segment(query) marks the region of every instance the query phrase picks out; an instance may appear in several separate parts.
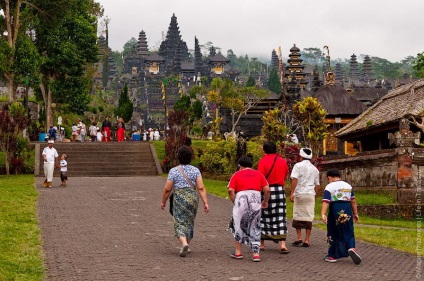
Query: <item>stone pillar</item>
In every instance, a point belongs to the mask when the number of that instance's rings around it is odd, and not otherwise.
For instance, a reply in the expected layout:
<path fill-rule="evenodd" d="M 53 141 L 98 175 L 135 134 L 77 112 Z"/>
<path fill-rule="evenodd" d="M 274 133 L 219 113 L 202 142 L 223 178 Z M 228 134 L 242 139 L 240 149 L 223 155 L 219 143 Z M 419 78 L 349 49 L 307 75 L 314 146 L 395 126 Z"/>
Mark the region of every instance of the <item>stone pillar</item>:
<path fill-rule="evenodd" d="M 419 184 L 418 179 L 414 176 L 412 163 L 413 157 L 413 149 L 414 145 L 419 144 L 420 138 L 420 131 L 414 134 L 410 129 L 410 122 L 406 119 L 401 119 L 399 125 L 399 131 L 393 134 L 389 134 L 390 144 L 395 144 L 397 147 L 396 151 L 398 155 L 397 158 L 398 163 L 397 184 L 397 203 L 401 205 L 416 204 L 416 191 Z"/>

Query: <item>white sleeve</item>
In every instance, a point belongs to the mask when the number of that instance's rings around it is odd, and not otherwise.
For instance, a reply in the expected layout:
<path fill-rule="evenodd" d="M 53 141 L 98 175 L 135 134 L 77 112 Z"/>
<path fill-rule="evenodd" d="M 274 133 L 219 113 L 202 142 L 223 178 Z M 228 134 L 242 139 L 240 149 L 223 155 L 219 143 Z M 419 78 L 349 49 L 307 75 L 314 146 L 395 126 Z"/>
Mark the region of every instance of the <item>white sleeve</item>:
<path fill-rule="evenodd" d="M 298 180 L 299 176 L 298 166 L 299 165 L 295 164 L 292 171 L 290 178 L 297 178 Z"/>

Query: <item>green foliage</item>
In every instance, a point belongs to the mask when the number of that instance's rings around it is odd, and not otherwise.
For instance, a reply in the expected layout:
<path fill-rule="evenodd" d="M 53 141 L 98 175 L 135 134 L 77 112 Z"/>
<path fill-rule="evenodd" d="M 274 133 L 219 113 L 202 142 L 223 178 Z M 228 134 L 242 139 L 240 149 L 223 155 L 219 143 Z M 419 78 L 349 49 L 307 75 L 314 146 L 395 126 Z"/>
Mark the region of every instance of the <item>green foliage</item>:
<path fill-rule="evenodd" d="M 16 102 L 11 104 L 4 104 L 0 111 L 0 147 L 1 151 L 5 153 L 5 158 L 6 174 L 9 175 L 10 171 L 10 166 L 14 157 L 18 157 L 17 152 L 19 152 L 20 146 L 20 142 L 17 142 L 22 135 L 22 130 L 29 125 L 29 120 L 26 114 L 24 106 Z"/>
<path fill-rule="evenodd" d="M 422 78 L 424 78 L 424 52 L 417 54 L 417 58 L 414 61 L 413 68 L 417 77 Z"/>
<path fill-rule="evenodd" d="M 255 80 L 253 76 L 249 76 L 248 80 L 247 81 L 245 86 L 248 87 L 254 87 L 256 84 Z"/>
<path fill-rule="evenodd" d="M 368 127 L 373 125 L 374 121 L 373 120 L 369 120 L 366 122 L 366 126 Z"/>
<path fill-rule="evenodd" d="M 124 87 L 121 91 L 121 94 L 120 94 L 118 106 L 115 111 L 115 115 L 116 115 L 123 118 L 124 122 L 128 122 L 131 119 L 133 111 L 133 104 L 129 98 L 128 93 L 128 86 L 126 83 Z"/>
<path fill-rule="evenodd" d="M 10 58 L 11 58 L 13 54 L 13 50 L 6 40 L 0 38 L 0 76 L 3 77 L 6 72 L 10 71 L 11 64 L 10 63 Z"/>
<path fill-rule="evenodd" d="M 137 45 L 138 42 L 136 38 L 132 37 L 131 39 L 124 44 L 123 49 L 123 54 L 122 52 L 123 58 L 126 58 L 132 51 Z"/>
<path fill-rule="evenodd" d="M 43 280 L 44 275 L 43 262 L 41 250 L 41 236 L 36 213 L 36 208 L 38 193 L 34 187 L 35 183 L 35 179 L 33 175 L 25 175 L 21 176 L 0 176 L 0 250 L 0 280 L 26 280 L 39 281 Z"/>
<path fill-rule="evenodd" d="M 42 57 L 42 64 L 40 68 L 43 99 L 47 110 L 51 107 L 50 101 L 61 103 L 63 111 L 74 111 L 82 115 L 90 101 L 88 94 L 92 84 L 88 66 L 98 61 L 97 32 L 97 16 L 100 12 L 99 4 L 91 0 L 60 0 L 56 1 L 40 1 L 37 7 L 41 10 L 51 11 L 47 13 L 39 13 L 39 10 L 34 11 L 34 30 L 37 35 L 34 42 L 38 52 Z M 47 119 L 50 123 L 53 112 L 47 111 Z"/>
<path fill-rule="evenodd" d="M 268 82 L 268 89 L 277 94 L 280 94 L 282 91 L 282 86 L 280 80 L 280 79 L 278 76 L 277 70 L 274 67 L 271 71 L 270 76 Z"/>
<path fill-rule="evenodd" d="M 29 139 L 23 137 L 19 135 L 17 138 L 16 143 L 16 149 L 14 154 L 11 159 L 12 168 L 14 169 L 16 175 L 24 173 L 30 174 L 34 172 L 34 163 L 31 163 L 30 160 L 33 153 L 29 146 Z"/>
<path fill-rule="evenodd" d="M 325 139 L 328 134 L 327 130 L 327 126 L 324 122 L 324 118 L 328 114 L 316 98 L 310 97 L 304 98 L 293 106 L 293 110 L 294 116 L 299 122 L 303 131 L 303 135 L 305 136 L 306 144 L 310 146 L 315 153 L 320 150 L 322 141 Z"/>
<path fill-rule="evenodd" d="M 189 96 L 187 95 L 183 95 L 174 105 L 174 110 L 179 110 L 188 111 L 190 109 L 191 101 Z"/>
<path fill-rule="evenodd" d="M 189 91 L 189 97 L 193 99 L 197 97 L 202 97 L 207 95 L 208 89 L 203 85 L 195 85 L 197 86 L 193 86 Z"/>
<path fill-rule="evenodd" d="M 56 103 L 58 107 L 57 109 L 65 113 L 75 113 L 81 115 L 86 111 L 91 100 L 90 87 L 91 89 L 91 80 L 86 77 L 76 76 L 68 76 L 66 77 L 61 77 L 52 83 L 53 98 Z"/>
<path fill-rule="evenodd" d="M 216 103 L 218 107 L 221 107 L 229 110 L 232 118 L 232 123 L 231 132 L 235 132 L 235 129 L 242 115 L 244 115 L 262 99 L 267 97 L 269 94 L 267 90 L 258 89 L 255 87 L 245 87 L 235 86 L 233 82 L 228 79 L 214 78 L 211 83 L 210 89 L 207 96 L 208 101 Z"/>
<path fill-rule="evenodd" d="M 206 147 L 203 152 L 204 152 L 200 159 L 203 167 L 209 172 L 215 175 L 222 174 L 226 174 L 228 175 L 233 173 L 236 171 L 236 167 L 235 163 L 236 159 L 236 142 L 232 141 L 221 141 L 219 142 L 210 142 Z"/>
<path fill-rule="evenodd" d="M 276 142 L 280 141 L 280 142 L 285 140 L 286 136 L 289 132 L 289 128 L 282 122 L 280 115 L 280 110 L 277 108 L 271 110 L 264 113 L 262 120 L 264 124 L 262 128 L 262 134 L 264 138 L 268 141 Z"/>
<path fill-rule="evenodd" d="M 305 48 L 300 52 L 303 60 L 303 63 L 311 64 L 312 65 L 321 64 L 323 59 L 323 52 L 320 48 L 314 47 L 310 47 L 312 48 Z"/>
<path fill-rule="evenodd" d="M 11 68 L 15 75 L 15 80 L 18 84 L 23 85 L 28 76 L 28 86 L 37 87 L 40 81 L 39 78 L 39 68 L 41 64 L 41 58 L 38 52 L 34 43 L 29 36 L 25 35 L 19 35 L 17 41 L 16 48 L 14 56 L 15 58 L 13 66 Z"/>

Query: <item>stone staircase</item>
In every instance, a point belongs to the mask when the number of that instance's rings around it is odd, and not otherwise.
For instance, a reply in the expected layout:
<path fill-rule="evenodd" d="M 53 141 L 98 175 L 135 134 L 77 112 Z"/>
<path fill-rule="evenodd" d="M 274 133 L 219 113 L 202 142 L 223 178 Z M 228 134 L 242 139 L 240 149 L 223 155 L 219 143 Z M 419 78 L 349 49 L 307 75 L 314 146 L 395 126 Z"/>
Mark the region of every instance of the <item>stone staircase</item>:
<path fill-rule="evenodd" d="M 58 142 L 53 145 L 58 152 L 59 158 L 64 153 L 68 155 L 68 177 L 99 177 L 152 176 L 162 173 L 158 159 L 157 159 L 153 145 L 147 142 L 106 142 L 62 143 Z M 42 152 L 47 143 L 35 143 L 36 162 L 35 165 L 35 175 L 44 176 Z M 60 175 L 59 169 L 55 169 L 54 177 Z"/>

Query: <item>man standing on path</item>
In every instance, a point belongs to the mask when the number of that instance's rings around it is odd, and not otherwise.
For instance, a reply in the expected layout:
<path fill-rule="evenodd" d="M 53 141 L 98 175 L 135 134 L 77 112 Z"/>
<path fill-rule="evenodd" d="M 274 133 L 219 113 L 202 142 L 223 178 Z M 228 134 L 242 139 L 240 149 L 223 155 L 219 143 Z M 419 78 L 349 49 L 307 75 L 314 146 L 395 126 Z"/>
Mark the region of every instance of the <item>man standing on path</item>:
<path fill-rule="evenodd" d="M 53 175 L 54 170 L 55 166 L 59 168 L 58 156 L 59 156 L 57 151 L 54 147 L 53 149 L 54 139 L 53 141 L 52 139 L 48 141 L 48 146 L 44 148 L 42 154 L 44 161 L 44 171 L 45 177 L 44 186 L 47 187 L 52 187 Z"/>
<path fill-rule="evenodd" d="M 319 187 L 319 171 L 310 161 L 312 158 L 312 150 L 309 148 L 302 148 L 300 151 L 301 162 L 295 164 L 292 171 L 291 176 L 292 181 L 291 186 L 291 194 L 290 199 L 293 203 L 293 221 L 292 225 L 296 230 L 297 236 L 297 240 L 293 242 L 293 245 L 297 246 L 310 247 L 310 238 L 312 227 L 312 222 L 314 218 L 315 197 Z M 306 229 L 305 240 L 302 240 L 301 228 Z"/>
<path fill-rule="evenodd" d="M 281 254 L 285 254 L 289 253 L 286 244 L 287 228 L 286 211 L 285 180 L 287 178 L 289 171 L 287 162 L 276 154 L 277 151 L 275 142 L 265 142 L 263 146 L 264 155 L 258 164 L 258 169 L 266 178 L 269 184 L 271 194 L 268 204 L 268 208 L 262 209 L 261 226 L 261 250 L 265 250 L 264 240 L 270 240 L 280 243 L 279 248 Z"/>

